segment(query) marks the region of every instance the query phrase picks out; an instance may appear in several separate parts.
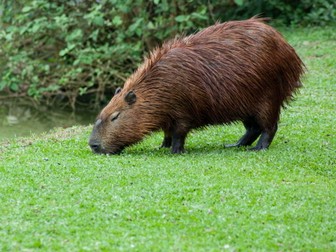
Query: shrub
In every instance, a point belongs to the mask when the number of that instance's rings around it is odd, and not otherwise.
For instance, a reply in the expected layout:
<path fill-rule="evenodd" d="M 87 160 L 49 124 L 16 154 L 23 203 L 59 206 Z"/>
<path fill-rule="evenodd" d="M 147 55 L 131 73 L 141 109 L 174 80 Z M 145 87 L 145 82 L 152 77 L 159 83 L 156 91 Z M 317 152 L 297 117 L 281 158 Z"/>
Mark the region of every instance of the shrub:
<path fill-rule="evenodd" d="M 286 25 L 294 24 L 307 25 L 325 25 L 329 23 L 335 23 L 336 17 L 336 2 L 331 0 L 271 0 L 267 1 L 263 0 L 235 0 L 237 6 L 228 10 L 225 15 L 227 19 L 234 18 L 247 18 L 256 14 L 257 13 L 270 17 Z"/>

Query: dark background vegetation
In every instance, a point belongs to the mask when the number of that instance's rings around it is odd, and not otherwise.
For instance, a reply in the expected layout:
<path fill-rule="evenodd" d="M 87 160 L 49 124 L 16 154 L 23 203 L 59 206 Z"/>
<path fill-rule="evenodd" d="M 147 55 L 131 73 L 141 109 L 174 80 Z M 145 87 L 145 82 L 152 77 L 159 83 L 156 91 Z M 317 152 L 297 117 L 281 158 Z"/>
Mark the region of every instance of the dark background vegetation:
<path fill-rule="evenodd" d="M 131 72 L 135 70 L 149 50 L 159 45 L 163 40 L 173 37 L 177 34 L 184 33 L 188 34 L 219 21 L 248 18 L 257 14 L 264 16 L 271 17 L 277 26 L 311 26 L 316 25 L 321 26 L 335 24 L 336 10 L 335 0 L 272 0 L 268 1 L 258 0 L 253 1 L 247 0 L 198 1 L 178 0 L 171 1 L 161 0 L 96 0 L 63 0 L 0 0 L 0 98 L 27 96 L 39 101 L 46 101 L 50 103 L 56 100 L 60 100 L 74 107 L 77 103 L 82 102 L 91 106 L 98 106 L 110 99 L 111 94 L 116 86 L 121 86 Z"/>

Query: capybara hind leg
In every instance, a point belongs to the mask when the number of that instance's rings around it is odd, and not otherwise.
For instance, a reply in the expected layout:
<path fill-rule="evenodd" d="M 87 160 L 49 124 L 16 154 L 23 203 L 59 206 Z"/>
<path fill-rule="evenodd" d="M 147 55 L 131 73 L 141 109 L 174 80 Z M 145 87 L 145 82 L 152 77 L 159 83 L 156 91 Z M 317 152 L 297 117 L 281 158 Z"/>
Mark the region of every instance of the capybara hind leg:
<path fill-rule="evenodd" d="M 184 152 L 184 146 L 186 135 L 187 134 L 184 134 L 174 133 L 172 139 L 172 145 L 171 152 L 174 154 L 179 154 Z"/>
<path fill-rule="evenodd" d="M 161 148 L 170 148 L 172 144 L 172 135 L 170 133 L 164 132 L 164 138 L 162 143 Z"/>
<path fill-rule="evenodd" d="M 251 150 L 255 151 L 264 150 L 268 148 L 272 141 L 274 137 L 277 130 L 277 126 L 276 124 L 273 128 L 262 131 L 261 135 L 256 146 L 250 149 Z"/>
<path fill-rule="evenodd" d="M 254 119 L 248 119 L 243 122 L 246 129 L 246 133 L 234 144 L 225 145 L 225 147 L 229 148 L 230 147 L 234 147 L 249 146 L 260 136 L 261 132 L 262 132 L 260 127 Z"/>

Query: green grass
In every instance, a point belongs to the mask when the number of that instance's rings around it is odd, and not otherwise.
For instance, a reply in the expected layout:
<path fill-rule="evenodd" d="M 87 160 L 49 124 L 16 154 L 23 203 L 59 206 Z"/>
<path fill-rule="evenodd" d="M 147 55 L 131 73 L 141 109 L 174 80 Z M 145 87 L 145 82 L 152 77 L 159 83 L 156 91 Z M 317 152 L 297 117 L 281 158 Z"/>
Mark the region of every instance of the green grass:
<path fill-rule="evenodd" d="M 303 59 L 309 70 L 304 80 L 305 86 L 290 107 L 282 113 L 282 118 L 277 135 L 269 150 L 262 152 L 249 152 L 244 149 L 224 149 L 222 144 L 235 142 L 244 131 L 241 125 L 208 128 L 191 133 L 186 144 L 187 154 L 173 156 L 168 150 L 158 149 L 163 133 L 153 134 L 139 144 L 125 150 L 123 154 L 116 156 L 93 155 L 86 144 L 91 127 L 78 127 L 56 131 L 43 135 L 1 143 L 0 151 L 0 251 L 229 251 L 336 251 L 336 142 L 335 138 L 336 110 L 336 40 L 335 27 L 324 28 L 286 29 L 284 33 Z"/>

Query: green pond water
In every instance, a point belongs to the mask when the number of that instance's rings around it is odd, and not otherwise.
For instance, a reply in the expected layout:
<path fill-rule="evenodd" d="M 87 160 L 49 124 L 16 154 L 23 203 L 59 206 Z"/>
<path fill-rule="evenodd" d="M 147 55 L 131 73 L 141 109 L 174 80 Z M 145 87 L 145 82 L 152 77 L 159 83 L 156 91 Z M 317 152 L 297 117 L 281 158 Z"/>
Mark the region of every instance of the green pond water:
<path fill-rule="evenodd" d="M 11 139 L 17 137 L 29 136 L 32 134 L 38 134 L 49 131 L 54 128 L 60 127 L 65 128 L 77 125 L 88 125 L 93 123 L 98 112 L 99 111 L 91 111 L 87 109 L 77 107 L 75 112 L 68 108 L 65 108 L 59 105 L 55 105 L 51 107 L 46 105 L 33 105 L 31 102 L 20 99 L 14 99 L 10 100 L 6 99 L 7 100 L 0 100 L 0 140 Z"/>

